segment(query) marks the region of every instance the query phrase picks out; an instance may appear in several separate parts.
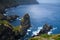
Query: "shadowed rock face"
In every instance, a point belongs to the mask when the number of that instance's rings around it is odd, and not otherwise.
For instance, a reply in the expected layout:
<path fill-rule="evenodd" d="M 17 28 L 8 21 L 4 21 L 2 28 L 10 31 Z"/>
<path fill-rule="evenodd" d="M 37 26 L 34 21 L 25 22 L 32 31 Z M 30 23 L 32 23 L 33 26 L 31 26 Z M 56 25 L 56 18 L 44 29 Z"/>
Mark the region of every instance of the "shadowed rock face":
<path fill-rule="evenodd" d="M 21 21 L 21 25 L 25 27 L 27 29 L 31 27 L 30 21 L 30 17 L 29 14 L 25 14 L 22 19 Z"/>
<path fill-rule="evenodd" d="M 21 20 L 21 25 L 16 27 L 18 27 L 18 29 L 16 28 L 18 30 L 14 30 L 15 26 L 14 28 L 7 20 L 0 20 L 0 40 L 17 40 L 22 38 L 26 35 L 27 31 L 27 28 L 28 30 L 31 26 L 30 22 L 30 18 L 29 14 L 25 14 Z"/>
<path fill-rule="evenodd" d="M 25 35 L 27 32 L 27 28 L 28 30 L 31 26 L 30 22 L 30 18 L 29 14 L 25 14 L 21 20 L 21 28 L 22 26 L 21 30 L 24 31 L 20 33 L 23 35 Z"/>
<path fill-rule="evenodd" d="M 6 20 L 10 22 L 11 22 L 17 19 L 19 16 L 17 15 L 5 16 L 4 14 L 0 14 L 0 20 Z"/>
<path fill-rule="evenodd" d="M 45 24 L 44 26 L 43 24 L 43 29 L 41 29 L 38 35 L 45 34 L 47 34 L 52 28 L 52 26 L 47 24 Z"/>
<path fill-rule="evenodd" d="M 1 24 L 0 27 L 0 40 L 14 40 L 15 39 L 14 35 L 15 37 L 15 33 L 13 32 L 12 27 L 11 28 L 8 24 L 8 26 L 4 24 Z"/>
<path fill-rule="evenodd" d="M 1 24 L 0 27 L 0 40 L 17 40 L 21 38 L 23 36 L 21 36 L 19 31 L 13 31 L 13 27 L 7 24 L 5 25 L 6 24 Z"/>

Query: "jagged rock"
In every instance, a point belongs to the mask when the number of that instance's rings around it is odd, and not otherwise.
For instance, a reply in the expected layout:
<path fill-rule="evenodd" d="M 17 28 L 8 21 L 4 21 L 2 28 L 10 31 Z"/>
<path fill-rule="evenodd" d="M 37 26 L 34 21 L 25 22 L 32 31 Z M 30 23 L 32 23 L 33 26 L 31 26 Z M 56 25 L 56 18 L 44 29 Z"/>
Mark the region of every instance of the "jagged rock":
<path fill-rule="evenodd" d="M 20 24 L 19 29 L 15 30 L 14 31 L 14 27 L 7 21 L 14 20 L 18 17 L 17 15 L 13 16 L 5 16 L 2 14 L 0 15 L 3 15 L 3 17 L 1 17 L 0 22 L 0 40 L 17 40 L 25 36 L 27 32 L 27 28 L 28 30 L 31 26 L 30 22 L 30 18 L 29 14 L 25 14 L 21 20 L 21 26 Z"/>
<path fill-rule="evenodd" d="M 19 34 L 24 35 L 27 33 L 27 29 L 29 29 L 31 27 L 30 18 L 29 14 L 25 14 L 21 20 L 21 28 L 22 32 Z"/>
<path fill-rule="evenodd" d="M 47 24 L 43 25 L 43 27 L 40 31 L 38 35 L 45 34 L 47 34 L 52 28 L 52 26 Z"/>
<path fill-rule="evenodd" d="M 12 15 L 10 16 L 6 16 L 6 20 L 11 21 L 12 20 L 13 21 L 19 17 L 18 15 Z"/>
<path fill-rule="evenodd" d="M 10 40 L 11 37 L 13 37 L 12 33 L 13 34 L 12 28 L 9 25 L 7 26 L 7 25 L 2 24 L 0 25 L 0 40 Z M 8 27 L 9 26 L 9 27 Z"/>
<path fill-rule="evenodd" d="M 17 15 L 5 16 L 2 14 L 0 14 L 0 20 L 2 20 L 13 21 L 19 17 L 18 15 Z"/>
<path fill-rule="evenodd" d="M 30 22 L 30 18 L 29 14 L 25 14 L 21 20 L 21 25 L 15 29 L 17 29 L 18 30 L 14 30 L 14 27 L 6 20 L 0 20 L 0 40 L 17 40 L 22 38 L 26 35 L 27 31 L 27 28 L 28 30 L 31 26 Z"/>
<path fill-rule="evenodd" d="M 12 25 L 11 25 L 7 23 L 0 23 L 0 40 L 16 40 L 20 39 L 21 36 L 19 31 L 12 31 L 14 30 Z"/>

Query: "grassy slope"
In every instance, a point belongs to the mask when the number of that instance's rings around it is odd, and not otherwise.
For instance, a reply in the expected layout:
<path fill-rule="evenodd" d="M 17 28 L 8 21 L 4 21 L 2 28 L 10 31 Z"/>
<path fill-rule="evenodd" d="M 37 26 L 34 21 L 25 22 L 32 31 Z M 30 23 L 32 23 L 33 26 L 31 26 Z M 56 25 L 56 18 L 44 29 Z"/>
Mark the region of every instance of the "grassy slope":
<path fill-rule="evenodd" d="M 8 28 L 10 24 L 12 27 L 14 31 L 18 31 L 20 28 L 19 27 L 21 26 L 18 26 L 16 27 L 12 25 L 7 21 L 5 20 L 0 20 L 0 24 L 8 25 L 7 26 Z"/>
<path fill-rule="evenodd" d="M 55 34 L 51 35 L 43 34 L 42 35 L 30 38 L 29 40 L 60 40 L 60 34 L 57 34 L 53 35 Z"/>

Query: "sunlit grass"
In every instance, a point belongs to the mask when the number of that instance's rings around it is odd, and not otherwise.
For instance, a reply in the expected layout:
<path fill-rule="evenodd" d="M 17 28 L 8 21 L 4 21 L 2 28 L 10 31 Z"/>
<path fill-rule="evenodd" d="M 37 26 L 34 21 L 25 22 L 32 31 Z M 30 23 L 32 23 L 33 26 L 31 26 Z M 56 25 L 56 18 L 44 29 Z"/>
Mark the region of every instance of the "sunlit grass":
<path fill-rule="evenodd" d="M 30 38 L 29 40 L 60 40 L 60 33 L 59 35 L 57 34 L 54 35 L 54 34 L 51 35 L 43 34 L 42 35 Z"/>

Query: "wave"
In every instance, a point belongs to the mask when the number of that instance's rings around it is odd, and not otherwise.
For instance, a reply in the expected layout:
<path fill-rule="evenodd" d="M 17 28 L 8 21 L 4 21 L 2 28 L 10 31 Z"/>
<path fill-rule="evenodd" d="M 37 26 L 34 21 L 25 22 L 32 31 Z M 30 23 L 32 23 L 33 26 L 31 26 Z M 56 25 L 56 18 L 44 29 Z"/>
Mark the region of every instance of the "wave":
<path fill-rule="evenodd" d="M 38 27 L 38 30 L 31 32 L 33 33 L 32 36 L 35 35 L 37 35 L 43 27 Z"/>
<path fill-rule="evenodd" d="M 56 27 L 52 29 L 48 32 L 48 35 L 52 34 L 55 29 L 56 31 L 57 27 Z"/>
<path fill-rule="evenodd" d="M 38 30 L 31 32 L 33 33 L 32 36 L 35 35 L 37 35 L 43 27 L 41 26 L 42 27 L 38 27 Z M 49 35 L 53 33 L 53 31 L 57 29 L 57 27 L 55 27 L 49 31 L 48 34 Z"/>

